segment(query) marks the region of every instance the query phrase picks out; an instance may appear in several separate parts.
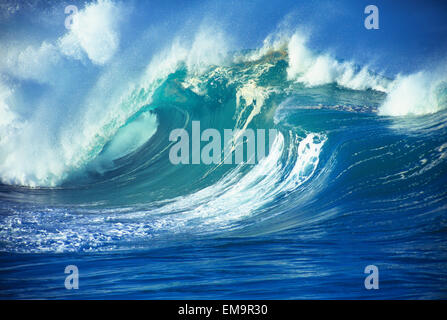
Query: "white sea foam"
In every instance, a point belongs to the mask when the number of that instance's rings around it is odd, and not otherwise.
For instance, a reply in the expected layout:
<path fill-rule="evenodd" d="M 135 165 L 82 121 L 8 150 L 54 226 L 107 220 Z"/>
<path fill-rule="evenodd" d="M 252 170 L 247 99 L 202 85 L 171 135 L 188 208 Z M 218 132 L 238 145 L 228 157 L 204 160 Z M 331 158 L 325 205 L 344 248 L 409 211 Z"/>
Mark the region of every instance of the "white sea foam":
<path fill-rule="evenodd" d="M 201 221 L 200 227 L 206 231 L 208 225 L 212 225 L 214 230 L 227 227 L 236 221 L 251 215 L 281 195 L 295 190 L 313 176 L 318 166 L 320 153 L 326 140 L 324 136 L 312 133 L 301 139 L 293 136 L 289 148 L 287 160 L 283 163 L 282 158 L 287 150 L 284 137 L 281 133 L 278 133 L 273 143 L 268 156 L 264 158 L 245 175 L 240 171 L 242 165 L 225 176 L 218 182 L 193 194 L 177 198 L 171 203 L 159 209 L 156 213 L 161 214 L 159 225 L 164 228 L 168 226 L 175 226 L 186 232 L 189 227 L 197 230 L 199 226 L 193 222 L 197 220 Z M 178 214 L 164 215 L 173 212 L 181 212 Z"/>
<path fill-rule="evenodd" d="M 19 122 L 13 101 L 16 93 L 6 87 L 1 87 L 0 102 L 1 125 L 0 178 L 3 183 L 33 186 L 55 186 L 65 179 L 73 170 L 77 170 L 96 157 L 132 115 L 145 105 L 151 103 L 153 93 L 165 79 L 182 65 L 186 66 L 188 73 L 184 84 L 199 92 L 200 75 L 212 65 L 216 73 L 223 70 L 228 57 L 229 42 L 224 34 L 215 29 L 202 27 L 193 37 L 178 37 L 151 59 L 146 69 L 136 76 L 130 78 L 124 62 L 120 67 L 116 55 L 119 48 L 119 21 L 116 14 L 120 7 L 109 0 L 103 0 L 88 5 L 77 14 L 83 25 L 76 25 L 57 41 L 43 41 L 39 44 L 15 46 L 6 43 L 0 53 L 0 72 L 20 81 L 24 79 L 45 84 L 45 90 L 50 90 L 43 100 L 33 101 L 29 110 L 30 121 L 20 121 L 22 130 L 14 130 Z M 316 54 L 307 47 L 306 38 L 299 33 L 280 33 L 267 38 L 262 48 L 245 56 L 236 58 L 236 63 L 244 60 L 253 62 L 274 51 L 282 51 L 288 63 L 287 74 L 288 80 L 300 82 L 308 86 L 315 86 L 330 83 L 357 90 L 372 89 L 388 93 L 386 100 L 380 108 L 380 114 L 390 115 L 422 114 L 435 112 L 446 107 L 444 78 L 424 72 L 390 81 L 369 71 L 367 67 L 359 68 L 352 62 L 339 62 L 328 53 Z M 236 126 L 244 128 L 259 113 L 272 88 L 260 86 L 257 79 L 271 67 L 266 58 L 265 63 L 251 63 L 250 77 L 236 76 L 231 78 L 231 73 L 226 74 L 231 85 L 236 84 L 236 100 L 238 108 L 251 108 L 249 118 Z M 76 95 L 72 94 L 72 82 L 81 79 L 71 79 L 69 72 L 64 72 L 65 63 L 81 58 L 84 54 L 90 61 L 101 66 L 99 75 L 91 81 L 91 88 Z M 77 107 L 75 114 L 66 113 L 61 102 L 65 96 L 75 97 L 74 101 L 68 101 Z M 144 144 L 138 137 L 150 135 L 137 135 L 138 145 Z M 52 127 L 52 122 L 59 122 L 63 123 Z M 89 68 L 92 64 L 86 63 L 82 67 Z M 123 155 L 118 147 L 116 154 Z M 96 35 L 100 28 L 101 36 Z"/>
<path fill-rule="evenodd" d="M 286 46 L 288 55 L 288 61 L 287 76 L 288 80 L 299 82 L 310 87 L 334 83 L 346 88 L 357 90 L 365 90 L 370 89 L 382 92 L 387 94 L 386 99 L 379 109 L 379 114 L 395 116 L 412 115 L 422 115 L 436 112 L 447 107 L 447 82 L 445 66 L 439 67 L 429 71 L 425 70 L 417 73 L 405 76 L 400 75 L 394 80 L 388 79 L 369 70 L 368 66 L 358 67 L 355 63 L 350 61 L 340 62 L 328 53 L 316 54 L 307 47 L 307 37 L 298 31 L 289 36 L 287 33 L 282 32 L 278 34 L 267 37 L 262 48 L 246 56 L 248 60 L 258 59 L 270 51 L 281 50 Z"/>
<path fill-rule="evenodd" d="M 376 75 L 369 71 L 366 66 L 361 69 L 357 68 L 353 62 L 340 62 L 327 53 L 318 55 L 309 50 L 306 44 L 308 39 L 299 33 L 295 33 L 288 42 L 288 58 L 289 66 L 287 70 L 288 79 L 294 81 L 301 82 L 308 86 L 313 86 L 322 85 L 330 83 L 336 83 L 341 86 L 356 90 L 360 90 L 371 89 L 386 92 L 389 81 L 380 75 Z"/>
<path fill-rule="evenodd" d="M 70 56 L 76 59 L 82 59 L 84 52 L 92 62 L 96 64 L 102 65 L 109 61 L 118 49 L 120 41 L 119 24 L 125 11 L 123 7 L 116 4 L 109 0 L 97 0 L 99 1 L 87 5 L 83 10 L 77 12 L 73 17 L 73 23 L 70 30 L 66 35 L 59 39 L 59 45 L 63 54 Z"/>
<path fill-rule="evenodd" d="M 93 63 L 103 65 L 110 61 L 118 49 L 119 41 L 119 22 L 122 16 L 121 7 L 108 0 L 101 0 L 89 4 L 76 15 L 72 29 L 59 39 L 43 41 L 40 46 L 33 45 L 24 45 L 20 42 L 5 43 L 1 51 L 0 72 L 16 80 L 29 80 L 47 85 L 40 88 L 42 95 L 36 94 L 41 99 L 32 99 L 27 103 L 16 98 L 17 105 L 7 105 L 2 101 L 2 142 L 0 152 L 0 178 L 3 183 L 31 186 L 54 186 L 63 181 L 71 171 L 81 167 L 96 156 L 105 144 L 125 122 L 134 113 L 149 100 L 153 88 L 137 87 L 115 66 L 109 66 L 99 77 L 91 90 L 79 90 L 73 87 L 73 83 L 84 80 L 71 75 L 70 60 L 81 58 L 85 54 Z M 15 130 L 11 118 L 15 107 L 25 110 L 29 118 L 27 122 L 21 122 L 21 130 Z M 136 93 L 137 89 L 148 89 L 140 96 Z M 74 110 L 67 109 L 65 105 L 74 105 Z M 67 48 L 76 49 L 76 54 Z M 89 64 L 84 64 L 84 68 L 89 68 Z M 5 132 L 9 133 L 7 141 Z M 19 85 L 18 96 L 21 94 Z M 31 92 L 38 91 L 32 88 Z"/>
<path fill-rule="evenodd" d="M 137 132 L 138 123 L 119 130 L 134 113 L 152 101 L 152 94 L 169 75 L 177 70 L 181 64 L 186 65 L 190 73 L 201 73 L 209 64 L 220 63 L 226 52 L 224 41 L 212 30 L 198 30 L 192 41 L 176 39 L 171 45 L 154 56 L 140 76 L 130 78 L 125 71 L 125 65 L 114 64 L 104 65 L 104 70 L 88 92 L 81 92 L 77 97 L 77 114 L 54 113 L 59 105 L 48 105 L 48 102 L 59 103 L 51 100 L 34 102 L 33 109 L 34 113 L 29 122 L 2 144 L 1 151 L 0 177 L 3 183 L 29 186 L 56 186 L 75 170 L 81 169 L 101 152 L 106 143 L 115 138 L 121 141 L 137 141 L 136 145 L 125 148 L 118 142 L 110 144 L 111 148 L 105 155 L 109 159 L 123 156 L 125 152 L 132 152 L 153 134 L 156 127 L 156 119 L 154 115 L 149 115 L 150 129 Z M 64 53 L 59 53 L 57 45 L 44 43 L 39 49 L 29 49 L 26 53 L 28 63 L 26 72 L 12 74 L 21 79 L 43 79 L 47 74 L 54 75 L 59 74 L 62 80 L 70 76 L 65 73 L 55 72 L 56 63 L 49 64 L 48 70 L 39 69 L 39 61 L 54 53 L 58 63 L 63 62 Z M 99 1 L 93 9 L 90 4 L 85 10 L 87 17 L 93 18 L 101 6 L 106 6 L 108 10 L 107 18 L 113 10 L 109 1 Z M 63 81 L 50 82 L 56 92 L 72 95 L 69 88 L 63 88 Z M 101 51 L 90 51 L 93 62 L 106 62 Z M 3 122 L 10 121 L 13 109 L 2 105 Z M 63 122 L 63 126 L 52 127 L 47 124 L 51 121 Z M 17 60 L 10 65 L 10 71 L 21 62 Z M 104 46 L 113 52 L 116 48 Z M 73 35 L 73 30 L 67 36 Z"/>
<path fill-rule="evenodd" d="M 36 46 L 30 45 L 26 46 L 18 45 L 14 46 L 5 44 L 5 48 L 0 51 L 0 73 L 8 74 L 16 78 L 33 80 L 39 83 L 55 83 L 57 79 L 55 68 L 60 65 L 61 55 L 57 47 L 53 44 L 51 42 L 43 41 L 40 46 Z"/>
<path fill-rule="evenodd" d="M 201 27 L 195 37 L 191 47 L 189 48 L 186 60 L 186 64 L 189 72 L 198 73 L 203 72 L 209 65 L 222 65 L 227 55 L 229 45 L 228 42 L 228 38 L 219 30 L 208 27 Z"/>
<path fill-rule="evenodd" d="M 100 0 L 89 4 L 75 15 L 73 22 L 72 29 L 56 40 L 44 40 L 39 45 L 33 44 L 25 45 L 21 43 L 5 43 L 0 50 L 0 72 L 21 79 L 29 79 L 41 83 L 57 84 L 60 80 L 63 58 L 76 59 L 83 59 L 86 55 L 93 64 L 102 65 L 109 62 L 119 48 L 119 26 L 126 12 L 122 7 L 108 0 Z"/>
<path fill-rule="evenodd" d="M 447 78 L 436 72 L 430 72 L 422 71 L 417 73 L 406 76 L 398 76 L 392 85 L 385 101 L 379 109 L 379 114 L 384 115 L 396 116 L 413 115 L 422 115 L 436 112 L 441 110 L 447 108 Z"/>
<path fill-rule="evenodd" d="M 316 173 L 321 151 L 326 139 L 323 135 L 311 133 L 302 140 L 290 133 L 292 139 L 287 147 L 283 136 L 280 132 L 274 140 L 269 155 L 244 174 L 241 170 L 242 166 L 237 167 L 215 183 L 194 193 L 165 201 L 149 209 L 127 207 L 86 211 L 79 209 L 74 213 L 61 208 L 56 209 L 26 210 L 5 215 L 0 226 L 0 240 L 11 246 L 8 250 L 27 252 L 60 252 L 86 250 L 106 250 L 114 248 L 115 239 L 119 239 L 123 243 L 149 239 L 167 231 L 174 233 L 208 233 L 235 227 L 238 222 L 255 214 L 261 214 L 268 209 L 268 204 L 291 192 L 295 191 Z M 56 222 L 58 228 L 53 228 Z"/>

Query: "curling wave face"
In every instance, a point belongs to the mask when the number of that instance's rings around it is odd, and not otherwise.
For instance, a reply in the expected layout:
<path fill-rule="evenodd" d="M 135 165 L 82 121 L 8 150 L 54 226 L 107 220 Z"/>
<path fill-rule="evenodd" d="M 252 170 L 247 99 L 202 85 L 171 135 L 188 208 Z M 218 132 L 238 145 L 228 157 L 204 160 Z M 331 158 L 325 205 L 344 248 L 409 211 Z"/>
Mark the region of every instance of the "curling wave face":
<path fill-rule="evenodd" d="M 383 205 L 382 215 L 404 209 L 410 212 L 429 213 L 445 205 L 445 192 L 442 187 L 446 174 L 446 80 L 441 71 L 432 73 L 424 72 L 390 79 L 352 62 L 340 62 L 329 54 L 312 52 L 306 45 L 306 39 L 299 33 L 270 35 L 259 50 L 228 51 L 226 37 L 219 31 L 201 28 L 189 43 L 176 39 L 164 49 L 148 58 L 149 64 L 141 71 L 129 72 L 124 58 L 114 57 L 119 41 L 118 22 L 108 22 L 116 9 L 110 1 L 100 1 L 95 5 L 89 5 L 80 15 L 84 22 L 53 42 L 45 41 L 38 47 L 29 46 L 15 60 L 10 58 L 0 71 L 5 74 L 0 83 L 0 211 L 0 250 L 25 252 L 96 251 L 151 246 L 151 240 L 186 236 L 261 235 L 312 224 L 333 217 Z M 200 121 L 202 128 L 229 129 L 275 129 L 279 131 L 267 156 L 254 165 L 172 165 L 169 160 L 169 133 L 176 128 L 190 128 L 193 120 Z M 88 73 L 110 62 L 110 66 L 74 94 L 68 83 L 81 62 Z M 100 46 L 84 28 L 98 14 L 102 28 L 107 30 Z M 55 81 L 54 71 L 61 66 L 72 74 Z M 32 64 L 39 57 L 53 57 L 47 65 Z M 32 113 L 25 105 L 34 100 L 35 109 Z M 24 61 L 28 63 L 27 68 L 17 69 Z M 9 47 L 8 54 L 20 49 Z M 64 106 L 64 112 L 53 111 Z"/>

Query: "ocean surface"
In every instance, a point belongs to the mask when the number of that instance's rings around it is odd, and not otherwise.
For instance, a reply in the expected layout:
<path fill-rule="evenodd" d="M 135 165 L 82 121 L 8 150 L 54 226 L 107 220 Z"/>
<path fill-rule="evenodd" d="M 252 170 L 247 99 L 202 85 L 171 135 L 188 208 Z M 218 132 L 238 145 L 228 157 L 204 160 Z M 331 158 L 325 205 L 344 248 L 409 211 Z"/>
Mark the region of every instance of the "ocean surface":
<path fill-rule="evenodd" d="M 323 50 L 311 49 L 309 35 L 298 28 L 277 28 L 254 48 L 229 47 L 226 35 L 218 28 L 201 27 L 185 41 L 182 37 L 167 38 L 166 44 L 151 42 L 158 50 L 146 50 L 147 39 L 157 39 L 157 32 L 149 28 L 138 42 L 126 42 L 125 16 L 132 15 L 118 3 L 104 0 L 79 7 L 79 18 L 68 31 L 61 25 L 58 36 L 41 36 L 46 40 L 23 43 L 10 40 L 6 29 L 0 33 L 2 41 L 0 79 L 0 299 L 429 299 L 447 299 L 447 80 L 446 65 L 441 58 L 429 68 L 410 73 L 386 73 L 356 61 L 343 59 Z M 254 164 L 172 164 L 168 155 L 174 143 L 168 138 L 172 130 L 183 127 L 191 136 L 192 121 L 200 121 L 201 129 L 214 128 L 223 135 L 224 129 L 278 129 L 267 155 Z M 76 265 L 79 270 L 79 290 L 67 290 L 64 285 L 66 265 Z M 364 268 L 374 264 L 379 270 L 379 290 L 366 290 Z M 23 26 L 21 15 L 4 18 L 2 23 Z M 34 9 L 46 17 L 52 14 L 47 7 Z M 123 21 L 114 23 L 118 11 L 124 14 Z M 101 26 L 100 38 L 93 30 Z M 59 17 L 65 18 L 62 5 Z"/>

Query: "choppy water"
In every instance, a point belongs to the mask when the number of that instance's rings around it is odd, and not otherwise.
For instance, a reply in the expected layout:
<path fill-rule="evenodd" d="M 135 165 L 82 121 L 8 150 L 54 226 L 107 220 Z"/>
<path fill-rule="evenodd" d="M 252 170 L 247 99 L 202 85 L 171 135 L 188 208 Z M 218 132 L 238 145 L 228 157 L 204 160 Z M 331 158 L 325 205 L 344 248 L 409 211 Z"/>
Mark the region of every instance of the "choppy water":
<path fill-rule="evenodd" d="M 447 164 L 447 81 L 439 69 L 390 79 L 359 65 L 310 50 L 299 31 L 271 36 L 261 49 L 225 52 L 219 35 L 201 32 L 188 45 L 175 41 L 153 58 L 141 72 L 126 70 L 125 59 L 86 84 L 90 86 L 85 95 L 69 91 L 49 74 L 47 80 L 30 85 L 33 75 L 8 74 L 2 84 L 0 136 L 0 298 L 7 298 L 434 298 L 447 298 L 447 196 L 446 192 Z M 184 127 L 190 133 L 192 121 L 200 121 L 201 128 L 230 129 L 275 129 L 279 131 L 267 157 L 253 165 L 173 165 L 169 160 L 171 130 Z M 72 70 L 74 62 L 59 52 L 64 45 L 49 42 L 29 54 L 55 54 L 57 65 Z M 380 269 L 380 290 L 364 290 L 364 267 L 373 264 Z M 64 266 L 75 264 L 80 270 L 80 290 L 64 289 Z M 110 57 L 98 48 L 83 47 L 86 53 L 81 62 L 96 68 Z M 30 114 L 23 112 L 27 101 L 36 101 L 36 110 Z M 62 103 L 66 110 L 55 116 L 52 108 Z M 96 6 L 106 6 L 112 13 L 114 7 L 107 0 Z M 37 99 L 39 86 L 43 86 L 45 95 Z"/>

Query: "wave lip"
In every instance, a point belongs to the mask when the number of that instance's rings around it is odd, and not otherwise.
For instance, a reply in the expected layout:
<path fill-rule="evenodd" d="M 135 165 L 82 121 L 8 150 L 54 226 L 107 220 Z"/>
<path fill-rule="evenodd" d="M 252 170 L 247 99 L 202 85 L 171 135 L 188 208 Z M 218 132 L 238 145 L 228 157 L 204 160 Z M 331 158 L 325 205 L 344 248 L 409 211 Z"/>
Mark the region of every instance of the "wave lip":
<path fill-rule="evenodd" d="M 331 83 L 336 83 L 344 87 L 356 90 L 362 90 L 371 89 L 379 91 L 386 92 L 389 81 L 385 78 L 379 75 L 374 74 L 365 67 L 360 69 L 351 62 L 339 62 L 328 54 L 322 54 L 318 55 L 310 51 L 306 45 L 306 38 L 298 33 L 295 33 L 288 42 L 288 51 L 289 65 L 287 71 L 287 75 L 288 79 L 303 83 L 309 86 L 316 86 Z"/>
<path fill-rule="evenodd" d="M 81 171 L 99 156 L 106 145 L 115 146 L 120 143 L 112 141 L 120 138 L 130 119 L 148 105 L 153 103 L 153 94 L 174 74 L 186 71 L 186 76 L 179 80 L 185 92 L 189 90 L 198 95 L 207 97 L 207 90 L 221 90 L 220 94 L 232 94 L 239 112 L 236 127 L 242 124 L 242 130 L 255 120 L 265 116 L 265 103 L 275 96 L 287 96 L 293 93 L 293 84 L 298 82 L 308 88 L 320 87 L 335 83 L 340 87 L 362 92 L 366 97 L 372 91 L 384 92 L 387 96 L 379 111 L 380 115 L 398 116 L 411 114 L 420 115 L 437 112 L 447 106 L 445 78 L 424 72 L 391 80 L 374 73 L 366 67 L 359 68 L 354 62 L 340 62 L 328 54 L 316 54 L 307 47 L 306 38 L 300 34 L 269 36 L 262 47 L 254 52 L 229 54 L 227 40 L 224 34 L 212 28 L 200 27 L 190 43 L 178 37 L 152 58 L 144 71 L 133 77 L 121 79 L 126 72 L 112 64 L 119 49 L 119 21 L 113 21 L 113 16 L 119 8 L 105 0 L 89 6 L 78 13 L 80 19 L 88 20 L 87 26 L 93 23 L 91 18 L 98 16 L 98 26 L 106 26 L 105 36 L 112 42 L 103 46 L 101 38 L 95 43 L 94 33 L 75 24 L 73 29 L 53 43 L 44 41 L 38 49 L 29 48 L 23 52 L 30 63 L 45 57 L 53 58 L 42 66 L 34 63 L 29 71 L 12 72 L 22 60 L 7 60 L 0 70 L 20 80 L 42 81 L 53 89 L 50 94 L 58 93 L 69 94 L 70 89 L 54 81 L 56 66 L 70 66 L 66 59 L 77 59 L 76 55 L 65 55 L 60 51 L 66 39 L 75 37 L 74 43 L 104 69 L 92 88 L 77 97 L 75 115 L 54 115 L 53 109 L 60 104 L 59 100 L 41 103 L 38 116 L 22 120 L 15 112 L 14 98 L 15 92 L 4 85 L 0 88 L 0 132 L 2 136 L 0 143 L 0 178 L 3 183 L 32 187 L 55 187 L 64 182 L 73 172 Z M 272 72 L 283 62 L 287 64 L 280 83 L 273 84 L 265 81 L 266 75 Z M 223 80 L 221 87 L 217 87 L 215 80 Z M 247 119 L 240 119 L 245 112 L 250 114 Z M 57 123 L 54 127 L 42 123 L 47 122 Z M 35 136 L 41 137 L 36 144 Z M 15 53 L 10 47 L 8 53 Z M 84 64 L 87 69 L 93 66 Z M 17 126 L 24 130 L 16 130 Z"/>

